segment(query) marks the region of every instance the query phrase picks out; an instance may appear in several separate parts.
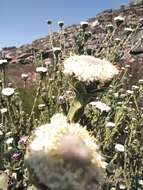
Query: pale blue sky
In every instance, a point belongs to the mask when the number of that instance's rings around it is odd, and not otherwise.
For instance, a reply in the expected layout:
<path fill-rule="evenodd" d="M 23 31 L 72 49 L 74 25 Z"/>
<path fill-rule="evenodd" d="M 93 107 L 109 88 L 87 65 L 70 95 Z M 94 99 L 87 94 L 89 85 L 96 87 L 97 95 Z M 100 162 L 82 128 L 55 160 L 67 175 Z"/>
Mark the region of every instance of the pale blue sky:
<path fill-rule="evenodd" d="M 132 0 L 0 0 L 0 48 L 8 46 L 15 46 L 13 45 L 19 46 L 23 44 L 30 43 L 34 40 L 47 35 L 48 31 L 47 26 L 45 21 L 48 19 L 52 19 L 56 29 L 57 22 L 62 19 L 67 27 L 72 24 L 81 23 L 79 22 L 88 18 L 96 16 L 96 14 L 106 9 L 110 9 L 111 8 L 115 9 L 120 7 L 120 5 L 127 4 Z"/>

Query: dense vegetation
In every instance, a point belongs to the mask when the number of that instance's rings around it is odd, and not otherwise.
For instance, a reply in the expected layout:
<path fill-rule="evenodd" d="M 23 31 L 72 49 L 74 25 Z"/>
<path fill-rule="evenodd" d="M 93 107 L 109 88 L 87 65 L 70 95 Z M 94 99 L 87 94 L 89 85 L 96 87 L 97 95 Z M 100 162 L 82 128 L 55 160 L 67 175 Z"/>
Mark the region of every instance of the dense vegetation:
<path fill-rule="evenodd" d="M 70 122 L 78 122 L 89 130 L 97 140 L 103 156 L 108 164 L 106 170 L 107 175 L 106 180 L 101 189 L 111 190 L 118 189 L 139 190 L 143 189 L 143 109 L 142 105 L 143 91 L 143 78 L 140 78 L 133 86 L 130 81 L 133 81 L 131 73 L 132 69 L 130 64 L 120 64 L 127 53 L 124 48 L 128 46 L 129 48 L 128 54 L 133 49 L 136 44 L 141 44 L 143 36 L 140 30 L 142 26 L 141 20 L 132 28 L 128 26 L 123 26 L 124 18 L 120 16 L 114 20 L 115 23 L 106 26 L 106 33 L 99 48 L 93 51 L 88 51 L 85 45 L 88 40 L 93 36 L 88 29 L 88 22 L 81 23 L 81 28 L 78 34 L 74 34 L 74 45 L 69 49 L 65 49 L 66 35 L 63 28 L 63 22 L 59 22 L 60 32 L 59 31 L 60 40 L 60 44 L 57 44 L 58 48 L 53 46 L 52 34 L 50 35 L 51 51 L 51 64 L 45 66 L 41 60 L 35 60 L 35 70 L 37 73 L 37 79 L 34 86 L 34 90 L 33 95 L 27 84 L 28 76 L 25 72 L 22 76 L 24 88 L 21 90 L 11 84 L 7 83 L 6 67 L 10 67 L 5 60 L 1 60 L 0 65 L 1 72 L 0 91 L 0 157 L 0 188 L 12 190 L 21 189 L 32 189 L 36 188 L 31 183 L 29 179 L 29 175 L 24 163 L 24 157 L 27 144 L 32 131 L 40 125 L 50 122 L 50 119 L 55 113 L 62 112 L 69 117 Z M 64 60 L 69 57 L 75 55 L 90 55 L 102 59 L 106 59 L 118 68 L 119 74 L 106 83 L 100 85 L 100 80 L 93 84 L 86 84 L 83 82 L 75 82 L 74 77 L 67 77 L 64 73 Z M 117 30 L 122 31 L 122 36 L 117 37 Z M 49 29 L 52 25 L 51 21 L 47 21 Z M 138 56 L 137 59 L 143 59 Z M 139 37 L 134 40 L 137 35 Z M 114 46 L 111 45 L 114 41 Z"/>

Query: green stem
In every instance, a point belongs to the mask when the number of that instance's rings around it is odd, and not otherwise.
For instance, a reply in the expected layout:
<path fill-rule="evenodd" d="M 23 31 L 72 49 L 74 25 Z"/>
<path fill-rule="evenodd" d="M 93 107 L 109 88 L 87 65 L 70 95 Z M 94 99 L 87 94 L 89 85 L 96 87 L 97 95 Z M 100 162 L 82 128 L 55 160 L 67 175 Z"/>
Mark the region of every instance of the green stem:
<path fill-rule="evenodd" d="M 40 92 L 41 84 L 42 84 L 42 80 L 40 80 L 39 83 L 39 85 L 37 89 L 36 96 L 34 100 L 33 106 L 31 112 L 29 119 L 30 122 L 33 115 L 36 105 Z"/>

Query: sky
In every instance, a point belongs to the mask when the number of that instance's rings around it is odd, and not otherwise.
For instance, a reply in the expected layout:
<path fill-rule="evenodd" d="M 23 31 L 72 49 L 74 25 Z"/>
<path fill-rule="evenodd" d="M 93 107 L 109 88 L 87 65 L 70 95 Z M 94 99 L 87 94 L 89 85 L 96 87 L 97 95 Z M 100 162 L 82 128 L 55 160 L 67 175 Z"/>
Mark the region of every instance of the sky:
<path fill-rule="evenodd" d="M 77 24 L 89 18 L 94 17 L 99 13 L 104 10 L 109 9 L 116 9 L 120 7 L 120 5 L 125 5 L 131 2 L 131 0 L 0 0 L 0 50 L 2 47 L 15 46 L 19 47 L 24 44 L 28 44 L 37 39 L 48 35 L 48 28 L 46 22 L 49 18 L 53 23 L 53 30 L 55 31 L 57 28 L 57 22 L 63 19 L 65 26 L 69 26 L 73 24 Z"/>

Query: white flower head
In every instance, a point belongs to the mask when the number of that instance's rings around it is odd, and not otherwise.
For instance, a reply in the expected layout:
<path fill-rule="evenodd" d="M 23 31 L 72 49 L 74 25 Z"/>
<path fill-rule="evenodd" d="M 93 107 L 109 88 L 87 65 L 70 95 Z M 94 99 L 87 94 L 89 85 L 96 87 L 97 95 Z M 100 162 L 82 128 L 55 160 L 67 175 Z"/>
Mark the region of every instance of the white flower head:
<path fill-rule="evenodd" d="M 45 104 L 39 104 L 38 107 L 39 110 L 43 110 L 46 106 Z"/>
<path fill-rule="evenodd" d="M 132 90 L 128 90 L 125 92 L 129 95 L 132 95 L 134 92 Z"/>
<path fill-rule="evenodd" d="M 119 38 L 115 38 L 116 43 L 117 42 L 120 42 L 122 40 Z"/>
<path fill-rule="evenodd" d="M 112 24 L 108 24 L 107 23 L 106 28 L 112 30 L 114 29 L 114 25 Z"/>
<path fill-rule="evenodd" d="M 13 88 L 8 88 L 10 87 L 2 89 L 2 92 L 1 93 L 6 96 L 8 96 L 8 97 L 13 95 L 15 91 L 15 89 Z"/>
<path fill-rule="evenodd" d="M 111 111 L 111 107 L 110 107 L 104 103 L 100 101 L 92 101 L 94 102 L 90 102 L 90 105 L 94 106 L 102 112 L 107 112 Z"/>
<path fill-rule="evenodd" d="M 9 145 L 13 143 L 14 138 L 12 137 L 10 139 L 9 137 L 6 141 L 6 144 Z"/>
<path fill-rule="evenodd" d="M 134 30 L 132 28 L 128 28 L 128 27 L 124 29 L 125 33 L 127 34 L 131 34 Z"/>
<path fill-rule="evenodd" d="M 106 125 L 107 128 L 114 128 L 116 126 L 115 123 L 111 122 L 107 122 Z"/>
<path fill-rule="evenodd" d="M 25 155 L 25 162 L 30 170 L 37 181 L 37 183 L 42 184 L 46 187 L 54 190 L 63 188 L 64 189 L 73 189 L 86 190 L 90 186 L 96 189 L 103 183 L 104 179 L 104 172 L 106 165 L 98 151 L 98 146 L 95 140 L 84 127 L 80 126 L 78 123 L 74 124 L 69 124 L 66 117 L 61 114 L 57 114 L 52 117 L 51 123 L 36 128 L 34 133 L 31 137 L 31 139 Z"/>
<path fill-rule="evenodd" d="M 138 179 L 138 185 L 139 183 L 142 187 L 143 185 L 143 180 L 141 178 L 139 181 Z"/>
<path fill-rule="evenodd" d="M 119 184 L 119 189 L 124 190 L 126 189 L 126 187 L 125 183 L 121 182 Z"/>
<path fill-rule="evenodd" d="M 117 92 L 116 92 L 113 94 L 115 98 L 118 98 L 119 97 L 119 93 Z"/>
<path fill-rule="evenodd" d="M 119 15 L 119 16 L 116 17 L 115 16 L 114 21 L 118 22 L 118 21 L 122 22 L 126 19 L 125 18 Z"/>
<path fill-rule="evenodd" d="M 42 67 L 37 67 L 36 70 L 37 73 L 47 73 L 47 71 L 48 71 L 46 67 L 44 67 L 40 66 Z"/>
<path fill-rule="evenodd" d="M 0 61 L 0 65 L 2 65 L 7 64 L 7 60 L 5 59 L 1 60 Z"/>
<path fill-rule="evenodd" d="M 7 112 L 7 108 L 4 108 L 0 109 L 1 114 L 3 114 Z"/>
<path fill-rule="evenodd" d="M 23 74 L 22 72 L 21 77 L 23 80 L 27 80 L 28 78 L 28 74 L 24 73 Z"/>
<path fill-rule="evenodd" d="M 57 54 L 61 53 L 61 48 L 59 47 L 53 47 L 52 49 L 55 54 Z"/>
<path fill-rule="evenodd" d="M 126 63 L 125 68 L 130 68 L 131 67 L 128 63 L 127 65 Z"/>
<path fill-rule="evenodd" d="M 139 18 L 139 22 L 143 22 L 143 18 Z"/>
<path fill-rule="evenodd" d="M 89 25 L 90 24 L 86 21 L 81 21 L 80 24 L 82 28 L 87 28 Z"/>
<path fill-rule="evenodd" d="M 119 71 L 118 70 L 113 64 L 108 61 L 99 59 L 92 56 L 82 55 L 74 55 L 76 56 L 72 56 L 65 60 L 64 65 L 64 71 L 65 75 L 72 76 L 73 76 L 80 81 L 87 83 L 95 82 L 98 81 L 102 83 L 104 83 L 111 80 L 114 76 L 118 74 Z"/>
<path fill-rule="evenodd" d="M 133 85 L 132 86 L 132 90 L 135 91 L 139 89 L 139 86 Z"/>
<path fill-rule="evenodd" d="M 138 82 L 141 86 L 143 83 L 143 79 L 139 79 Z"/>
<path fill-rule="evenodd" d="M 2 130 L 0 130 L 0 136 L 4 135 L 3 134 Z"/>
<path fill-rule="evenodd" d="M 124 146 L 121 144 L 116 144 L 115 147 L 116 152 L 124 152 L 125 150 Z"/>

